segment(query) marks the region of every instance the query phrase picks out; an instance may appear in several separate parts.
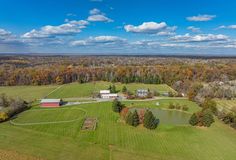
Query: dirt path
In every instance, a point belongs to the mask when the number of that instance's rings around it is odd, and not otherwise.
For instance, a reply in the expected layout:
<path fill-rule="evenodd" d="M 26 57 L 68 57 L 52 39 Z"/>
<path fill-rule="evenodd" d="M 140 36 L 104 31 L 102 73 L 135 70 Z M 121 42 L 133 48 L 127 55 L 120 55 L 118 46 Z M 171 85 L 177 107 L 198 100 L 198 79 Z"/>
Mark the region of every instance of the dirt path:
<path fill-rule="evenodd" d="M 50 92 L 45 96 L 42 98 L 46 98 L 51 94 L 59 89 L 65 85 L 61 85 L 59 86 L 55 89 Z"/>
<path fill-rule="evenodd" d="M 0 150 L 0 160 L 43 160 L 43 159 L 27 155 L 18 153 L 18 152 L 6 150 Z"/>

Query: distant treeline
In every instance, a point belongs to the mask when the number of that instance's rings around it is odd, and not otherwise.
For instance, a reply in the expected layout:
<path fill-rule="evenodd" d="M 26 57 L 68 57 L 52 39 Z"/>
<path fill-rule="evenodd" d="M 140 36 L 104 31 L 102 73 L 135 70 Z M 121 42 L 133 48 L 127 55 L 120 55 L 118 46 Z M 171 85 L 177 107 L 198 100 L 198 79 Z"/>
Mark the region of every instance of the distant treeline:
<path fill-rule="evenodd" d="M 43 65 L 31 67 L 20 68 L 9 66 L 11 67 L 1 66 L 0 69 L 0 86 L 17 85 L 37 85 L 58 84 L 62 84 L 74 82 L 84 83 L 94 81 L 101 81 L 119 82 L 126 83 L 139 82 L 143 83 L 156 84 L 165 83 L 172 86 L 175 82 L 180 81 L 199 81 L 204 82 L 232 80 L 236 79 L 236 63 L 224 64 L 215 64 L 210 65 L 206 63 L 185 64 L 170 63 L 163 65 L 154 65 L 150 64 L 149 66 L 115 66 L 109 65 L 97 67 L 89 66 L 89 67 L 74 65 L 55 64 L 43 66 Z"/>

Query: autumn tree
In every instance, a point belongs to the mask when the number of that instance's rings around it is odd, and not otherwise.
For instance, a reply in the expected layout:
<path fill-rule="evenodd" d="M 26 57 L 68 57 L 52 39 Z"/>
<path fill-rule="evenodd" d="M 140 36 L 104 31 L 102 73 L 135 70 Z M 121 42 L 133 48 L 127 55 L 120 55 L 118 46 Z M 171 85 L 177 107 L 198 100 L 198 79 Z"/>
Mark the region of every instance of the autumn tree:
<path fill-rule="evenodd" d="M 188 92 L 188 96 L 189 100 L 193 101 L 196 96 L 197 95 L 199 90 L 204 87 L 203 86 L 201 83 L 193 83 L 190 88 Z"/>
<path fill-rule="evenodd" d="M 206 98 L 202 104 L 200 105 L 202 106 L 204 110 L 209 109 L 210 109 L 213 114 L 217 114 L 217 107 L 215 106 L 217 106 L 216 102 L 212 99 Z"/>

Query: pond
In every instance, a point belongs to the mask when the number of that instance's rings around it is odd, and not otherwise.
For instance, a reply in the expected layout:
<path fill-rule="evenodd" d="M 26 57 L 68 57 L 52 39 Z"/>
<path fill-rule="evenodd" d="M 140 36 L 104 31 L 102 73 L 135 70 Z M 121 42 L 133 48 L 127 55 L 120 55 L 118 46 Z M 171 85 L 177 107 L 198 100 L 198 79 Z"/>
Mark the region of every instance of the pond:
<path fill-rule="evenodd" d="M 174 125 L 186 125 L 190 124 L 188 122 L 191 116 L 192 115 L 181 111 L 171 110 L 167 110 L 156 108 L 151 108 L 153 109 L 149 109 L 156 117 L 160 119 L 160 124 L 163 125 L 161 124 Z M 136 109 L 137 111 L 141 109 L 139 108 L 132 108 L 131 111 L 134 111 Z"/>

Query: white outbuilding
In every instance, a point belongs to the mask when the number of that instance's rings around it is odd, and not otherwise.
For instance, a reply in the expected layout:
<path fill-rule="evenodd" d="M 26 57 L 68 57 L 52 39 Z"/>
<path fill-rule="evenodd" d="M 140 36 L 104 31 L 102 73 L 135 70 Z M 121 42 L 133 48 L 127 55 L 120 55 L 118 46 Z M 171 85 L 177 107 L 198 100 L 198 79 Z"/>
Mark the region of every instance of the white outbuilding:
<path fill-rule="evenodd" d="M 110 94 L 110 90 L 100 90 L 100 94 Z"/>
<path fill-rule="evenodd" d="M 104 99 L 114 99 L 118 97 L 118 95 L 116 94 L 101 94 L 101 98 Z"/>

